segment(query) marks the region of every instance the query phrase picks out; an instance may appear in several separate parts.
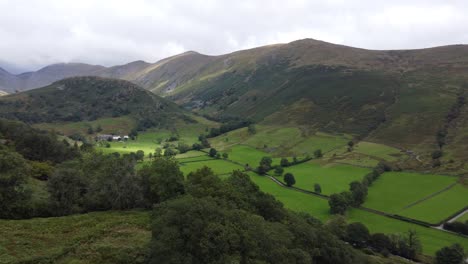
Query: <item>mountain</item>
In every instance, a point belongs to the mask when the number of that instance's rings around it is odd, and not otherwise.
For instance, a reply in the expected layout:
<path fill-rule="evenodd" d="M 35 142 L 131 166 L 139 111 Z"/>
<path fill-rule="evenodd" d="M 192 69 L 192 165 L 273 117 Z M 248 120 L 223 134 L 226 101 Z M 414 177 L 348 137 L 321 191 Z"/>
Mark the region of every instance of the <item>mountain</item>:
<path fill-rule="evenodd" d="M 54 83 L 45 87 L 28 91 L 0 97 L 0 116 L 9 119 L 15 119 L 30 123 L 47 123 L 92 121 L 103 118 L 114 118 L 128 116 L 137 121 L 139 125 L 146 127 L 160 126 L 169 126 L 176 120 L 190 120 L 186 113 L 175 104 L 164 99 L 128 81 L 97 77 L 72 77 Z"/>
<path fill-rule="evenodd" d="M 214 117 L 240 116 L 265 124 L 298 126 L 336 133 L 346 133 L 371 141 L 382 143 L 420 154 L 424 160 L 431 160 L 430 154 L 438 149 L 446 152 L 447 163 L 454 158 L 456 166 L 463 166 L 468 159 L 468 151 L 464 142 L 468 142 L 468 107 L 464 100 L 468 95 L 468 45 L 455 45 L 415 50 L 369 50 L 339 45 L 311 39 L 304 39 L 285 44 L 270 45 L 218 56 L 208 56 L 191 51 L 162 60 L 153 64 L 140 61 L 108 68 L 88 65 L 87 69 L 96 68 L 92 75 L 125 79 L 196 112 Z M 4 73 L 0 79 L 0 86 L 16 81 Z M 28 74 L 42 76 L 45 70 Z M 19 89 L 27 89 L 32 86 L 24 86 Z"/>

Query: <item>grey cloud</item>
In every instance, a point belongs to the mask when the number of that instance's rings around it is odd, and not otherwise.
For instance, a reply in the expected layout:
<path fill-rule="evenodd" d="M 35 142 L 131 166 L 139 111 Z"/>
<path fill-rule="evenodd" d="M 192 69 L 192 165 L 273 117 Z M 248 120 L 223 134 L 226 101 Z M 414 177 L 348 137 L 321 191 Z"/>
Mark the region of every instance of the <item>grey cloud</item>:
<path fill-rule="evenodd" d="M 415 0 L 375 1 L 368 0 L 356 1 L 335 0 L 323 1 L 294 0 L 290 1 L 270 0 L 245 1 L 185 0 L 174 1 L 166 0 L 157 1 L 91 0 L 33 0 L 29 1 L 13 0 L 0 0 L 0 65 L 10 70 L 26 69 L 33 70 L 48 64 L 60 62 L 81 62 L 104 65 L 121 64 L 140 59 L 153 62 L 162 58 L 189 50 L 215 55 L 261 45 L 287 42 L 302 38 L 313 38 L 346 45 L 372 49 L 398 49 L 419 48 L 468 42 L 468 30 L 466 32 L 468 4 L 464 1 Z"/>

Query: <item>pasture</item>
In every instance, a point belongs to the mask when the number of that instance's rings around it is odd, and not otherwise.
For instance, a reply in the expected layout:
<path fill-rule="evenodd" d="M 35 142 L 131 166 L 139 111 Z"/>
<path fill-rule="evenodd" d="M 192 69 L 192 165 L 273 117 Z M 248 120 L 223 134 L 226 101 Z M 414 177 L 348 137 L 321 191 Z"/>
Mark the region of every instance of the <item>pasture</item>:
<path fill-rule="evenodd" d="M 351 209 L 348 213 L 348 220 L 351 222 L 360 222 L 366 225 L 372 233 L 379 232 L 390 234 L 394 234 L 398 233 L 402 234 L 410 230 L 415 230 L 422 244 L 423 253 L 429 255 L 434 255 L 436 251 L 445 246 L 448 246 L 454 243 L 459 243 L 465 247 L 463 248 L 468 248 L 468 239 L 439 230 L 431 228 L 424 227 L 410 223 L 382 216 L 357 209 Z"/>
<path fill-rule="evenodd" d="M 348 222 L 361 222 L 367 226 L 372 233 L 379 232 L 390 234 L 402 234 L 410 230 L 416 231 L 423 245 L 423 253 L 429 255 L 434 255 L 441 247 L 450 245 L 454 243 L 459 243 L 468 249 L 468 240 L 459 236 L 435 229 L 423 227 L 413 224 L 371 213 L 357 209 L 350 209 L 347 215 Z M 287 189 L 278 185 L 266 177 L 257 175 L 253 173 L 249 173 L 253 182 L 257 184 L 262 191 L 273 195 L 277 199 L 283 203 L 285 207 L 297 212 L 305 212 L 323 221 L 327 220 L 331 217 L 327 200 L 314 196 Z"/>
<path fill-rule="evenodd" d="M 361 141 L 355 146 L 353 151 L 359 153 L 370 156 L 375 157 L 389 161 L 394 161 L 398 159 L 398 157 L 402 156 L 403 155 L 400 150 L 386 145 L 369 142 Z"/>
<path fill-rule="evenodd" d="M 428 222 L 432 224 L 436 224 L 444 220 L 448 217 L 456 213 L 463 208 L 468 205 L 468 188 L 459 184 L 457 184 L 452 188 L 411 207 L 404 209 L 399 213 L 400 215 L 424 221 Z"/>
<path fill-rule="evenodd" d="M 320 184 L 323 194 L 329 195 L 334 193 L 338 193 L 349 189 L 349 184 L 353 181 L 361 181 L 364 175 L 370 172 L 370 169 L 340 164 L 329 164 L 324 166 L 314 162 L 308 162 L 285 168 L 284 173 L 291 173 L 295 176 L 296 184 L 293 186 L 313 192 L 315 183 Z M 281 176 L 277 179 L 283 181 L 283 177 Z"/>
<path fill-rule="evenodd" d="M 405 207 L 441 190 L 456 182 L 457 178 L 445 176 L 429 174 L 402 172 L 386 172 L 380 176 L 369 189 L 367 199 L 363 206 L 383 211 L 388 213 L 399 214 Z M 425 214 L 431 214 L 433 210 L 429 210 Z"/>
<path fill-rule="evenodd" d="M 235 170 L 239 170 L 243 171 L 244 169 L 243 167 L 224 160 L 218 159 L 214 159 L 206 160 L 201 161 L 183 162 L 183 161 L 179 163 L 180 167 L 180 169 L 184 174 L 185 176 L 189 174 L 189 173 L 197 170 L 205 166 L 211 168 L 216 175 L 224 175 L 230 173 Z M 210 157 L 205 157 L 208 158 Z"/>

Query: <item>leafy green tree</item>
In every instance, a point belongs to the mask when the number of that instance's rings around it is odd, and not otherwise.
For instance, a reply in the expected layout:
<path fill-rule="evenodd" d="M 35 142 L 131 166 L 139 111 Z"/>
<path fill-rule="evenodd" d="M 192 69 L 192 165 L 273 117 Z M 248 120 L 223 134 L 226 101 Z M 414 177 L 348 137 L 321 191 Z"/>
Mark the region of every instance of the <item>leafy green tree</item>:
<path fill-rule="evenodd" d="M 29 204 L 31 197 L 31 191 L 26 186 L 30 172 L 30 168 L 25 159 L 17 153 L 5 149 L 4 150 L 0 144 L 0 218 L 22 218 L 29 210 Z"/>
<path fill-rule="evenodd" d="M 296 182 L 293 174 L 291 173 L 286 173 L 284 176 L 284 181 L 288 187 L 289 187 L 293 186 Z"/>
<path fill-rule="evenodd" d="M 354 143 L 352 140 L 348 142 L 347 145 L 351 148 L 353 148 L 354 144 Z"/>
<path fill-rule="evenodd" d="M 179 142 L 178 145 L 177 149 L 179 150 L 179 153 L 185 153 L 189 151 L 191 149 L 190 146 L 182 142 Z"/>
<path fill-rule="evenodd" d="M 149 153 L 148 156 L 148 157 L 151 161 L 153 157 L 153 153 Z"/>
<path fill-rule="evenodd" d="M 250 124 L 248 127 L 248 133 L 252 135 L 255 134 L 256 134 L 257 131 L 256 128 L 254 124 Z"/>
<path fill-rule="evenodd" d="M 343 240 L 345 240 L 346 236 L 347 226 L 347 221 L 345 217 L 341 215 L 337 214 L 331 217 L 325 224 L 326 229 L 331 233 Z"/>
<path fill-rule="evenodd" d="M 436 254 L 436 264 L 463 264 L 466 257 L 466 255 L 463 248 L 460 244 L 452 244 L 454 245 L 444 247 L 437 251 Z"/>
<path fill-rule="evenodd" d="M 144 152 L 143 150 L 139 150 L 136 152 L 136 156 L 135 156 L 137 161 L 143 161 L 144 159 Z"/>
<path fill-rule="evenodd" d="M 314 191 L 317 193 L 321 193 L 322 191 L 320 184 L 316 183 L 314 185 Z"/>
<path fill-rule="evenodd" d="M 356 223 L 352 223 L 347 226 L 346 237 L 346 241 L 347 241 L 354 246 L 359 248 L 363 248 L 366 247 L 370 238 L 370 234 L 369 231 L 366 226 L 359 222 L 354 222 Z"/>
<path fill-rule="evenodd" d="M 322 151 L 321 149 L 318 149 L 314 151 L 314 157 L 317 158 L 321 158 L 323 156 Z"/>
<path fill-rule="evenodd" d="M 281 159 L 280 163 L 281 167 L 288 167 L 290 165 L 288 159 L 286 158 L 281 158 Z"/>
<path fill-rule="evenodd" d="M 102 127 L 100 127 L 102 126 L 98 124 L 98 126 L 97 126 L 95 131 L 98 133 L 103 131 Z"/>
<path fill-rule="evenodd" d="M 177 155 L 177 151 L 169 147 L 165 149 L 164 152 L 164 157 L 172 157 L 176 155 Z"/>
<path fill-rule="evenodd" d="M 332 214 L 339 214 L 343 215 L 346 211 L 350 204 L 350 199 L 352 199 L 351 194 L 348 192 L 342 192 L 344 193 L 337 194 L 333 194 L 331 195 L 329 200 L 330 212 Z"/>
<path fill-rule="evenodd" d="M 215 157 L 217 153 L 217 150 L 213 148 L 212 147 L 209 151 L 209 156 L 211 157 Z"/>
<path fill-rule="evenodd" d="M 223 159 L 226 159 L 224 160 L 228 159 L 228 153 L 224 152 L 222 155 Z"/>
<path fill-rule="evenodd" d="M 94 131 L 92 127 L 93 126 L 89 126 L 87 130 L 87 132 L 89 135 L 94 134 Z"/>
<path fill-rule="evenodd" d="M 50 196 L 51 204 L 51 211 L 53 215 L 58 215 L 58 216 L 84 212 L 86 208 L 86 195 L 88 191 L 90 183 L 88 181 L 84 176 L 82 171 L 76 162 L 72 163 L 65 163 L 58 167 L 48 181 L 47 185 Z"/>
<path fill-rule="evenodd" d="M 284 171 L 283 167 L 279 166 L 278 165 L 275 169 L 275 174 L 279 176 L 280 176 L 282 175 Z"/>
<path fill-rule="evenodd" d="M 379 252 L 383 253 L 384 252 L 388 253 L 391 249 L 392 251 L 392 243 L 389 237 L 386 235 L 382 233 L 375 233 L 370 236 L 370 240 L 369 242 L 370 246 Z"/>
<path fill-rule="evenodd" d="M 200 151 L 198 150 L 201 150 L 203 148 L 201 144 L 197 143 L 195 143 L 192 145 L 192 149 Z"/>
<path fill-rule="evenodd" d="M 162 149 L 160 148 L 156 148 L 155 150 L 154 157 L 161 157 L 162 155 Z"/>
<path fill-rule="evenodd" d="M 352 194 L 353 198 L 353 202 L 352 205 L 357 206 L 359 206 L 364 203 L 365 200 L 367 196 L 368 191 L 367 186 L 357 181 L 354 181 L 350 183 L 350 190 Z"/>
<path fill-rule="evenodd" d="M 261 168 L 262 166 L 264 170 L 267 171 L 271 169 L 272 161 L 271 157 L 263 157 L 260 162 L 259 164 Z"/>
<path fill-rule="evenodd" d="M 441 150 L 437 150 L 433 152 L 432 153 L 431 155 L 432 159 L 440 159 L 438 158 L 442 157 L 443 154 Z"/>
<path fill-rule="evenodd" d="M 176 197 L 185 193 L 184 182 L 184 178 L 182 173 L 179 168 L 177 161 L 173 158 L 156 157 L 150 164 L 144 166 L 139 172 L 139 176 L 141 179 L 141 185 L 143 188 L 143 195 L 149 207 L 152 204 L 157 203 Z"/>
<path fill-rule="evenodd" d="M 406 241 L 409 249 L 409 253 L 408 257 L 412 259 L 415 259 L 417 255 L 421 253 L 422 251 L 422 245 L 420 241 L 419 237 L 416 231 L 414 230 L 409 230 L 406 235 Z"/>

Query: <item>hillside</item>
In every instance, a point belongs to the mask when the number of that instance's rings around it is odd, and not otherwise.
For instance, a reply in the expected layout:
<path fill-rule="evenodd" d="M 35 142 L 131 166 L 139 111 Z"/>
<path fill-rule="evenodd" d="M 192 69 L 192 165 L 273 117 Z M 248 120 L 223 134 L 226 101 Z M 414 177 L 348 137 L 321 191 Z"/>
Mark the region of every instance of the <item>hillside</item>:
<path fill-rule="evenodd" d="M 137 84 L 161 96 L 166 97 L 191 110 L 214 117 L 241 116 L 266 125 L 285 125 L 305 127 L 309 130 L 351 134 L 356 137 L 411 151 L 420 157 L 425 166 L 431 166 L 431 153 L 440 148 L 438 133 L 443 130 L 442 149 L 445 153 L 445 164 L 453 160 L 449 167 L 456 172 L 467 161 L 466 148 L 458 146 L 468 139 L 468 115 L 459 113 L 455 118 L 447 119 L 459 99 L 468 93 L 468 45 L 455 45 L 415 50 L 368 50 L 338 45 L 311 39 L 304 39 L 285 44 L 271 45 L 218 56 L 209 56 L 193 52 L 188 52 L 162 60 L 153 64 L 140 61 L 108 68 L 102 67 L 93 71 L 93 75 L 125 79 Z M 5 83 L 11 76 L 0 76 L 0 84 Z M 462 104 L 457 111 L 467 113 L 466 105 Z M 20 89 L 29 89 L 24 86 Z"/>
<path fill-rule="evenodd" d="M 25 92 L 5 96 L 0 99 L 0 116 L 10 119 L 15 119 L 30 123 L 47 123 L 93 121 L 99 119 L 108 118 L 129 117 L 138 122 L 141 128 L 157 126 L 158 127 L 169 126 L 176 120 L 192 121 L 178 106 L 143 89 L 132 83 L 126 81 L 96 77 L 74 77 L 59 81 L 45 87 Z"/>

